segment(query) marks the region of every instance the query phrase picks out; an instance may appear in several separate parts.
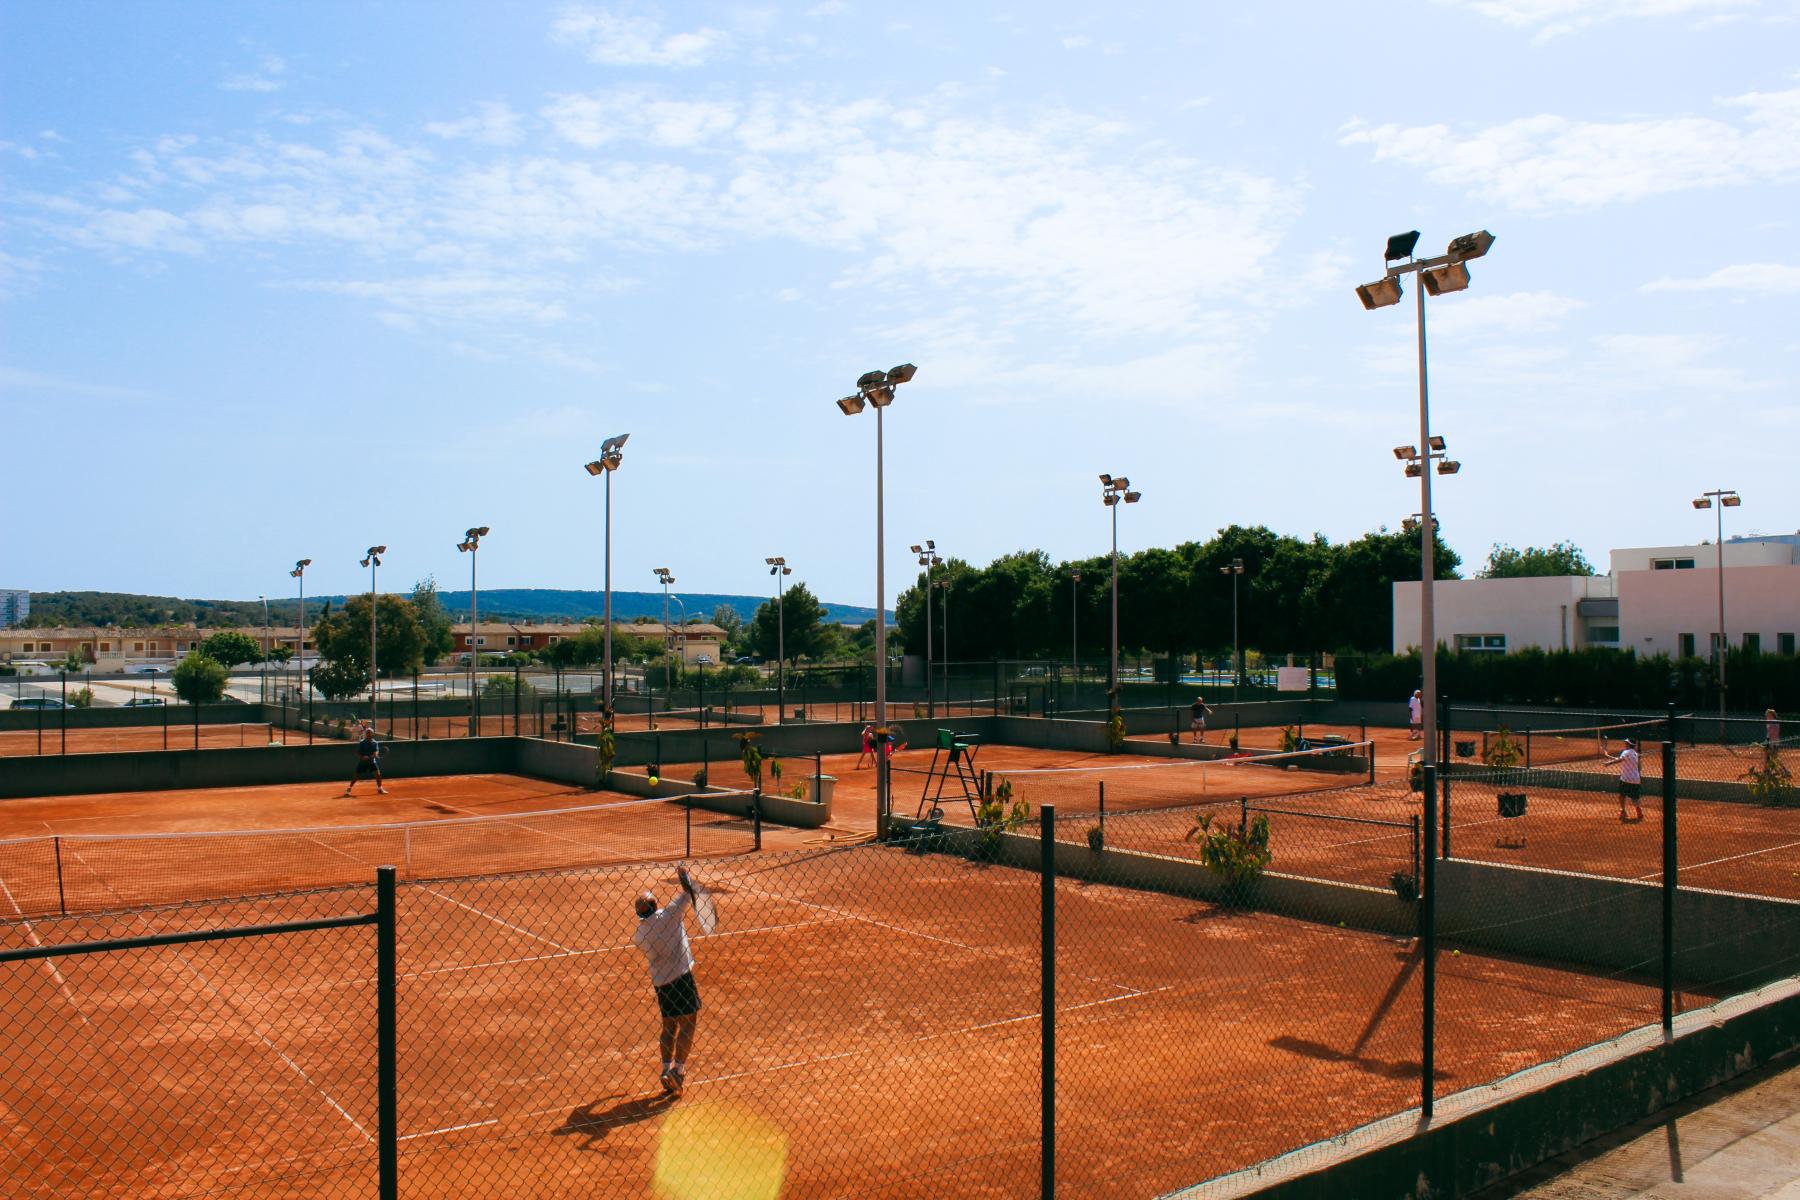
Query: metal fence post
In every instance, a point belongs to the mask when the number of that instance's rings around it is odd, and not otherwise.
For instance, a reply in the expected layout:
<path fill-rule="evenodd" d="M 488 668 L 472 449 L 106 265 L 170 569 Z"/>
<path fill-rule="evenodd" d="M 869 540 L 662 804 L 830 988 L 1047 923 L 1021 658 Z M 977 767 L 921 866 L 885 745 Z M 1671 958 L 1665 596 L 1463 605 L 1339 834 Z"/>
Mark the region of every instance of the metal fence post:
<path fill-rule="evenodd" d="M 395 868 L 391 866 L 377 867 L 377 970 L 378 1112 L 377 1121 L 379 1194 L 382 1200 L 396 1200 L 399 1194 L 397 1172 L 397 1006 Z"/>
<path fill-rule="evenodd" d="M 762 848 L 762 830 L 761 807 L 762 790 L 760 780 L 755 787 L 752 798 L 753 848 L 759 852 Z"/>
<path fill-rule="evenodd" d="M 1678 846 L 1675 726 L 1674 708 L 1671 704 L 1666 721 L 1662 751 L 1662 904 L 1661 957 L 1662 977 L 1661 1016 L 1664 1033 L 1672 1032 L 1674 1009 L 1674 929 L 1676 890 L 1678 885 Z"/>
<path fill-rule="evenodd" d="M 1043 1200 L 1051 1200 L 1055 1192 L 1055 1142 L 1056 1126 L 1055 1063 L 1056 1003 L 1055 970 L 1056 965 L 1054 836 L 1055 804 L 1040 806 L 1040 843 L 1041 941 L 1040 948 L 1041 1022 L 1040 1125 L 1041 1156 L 1040 1165 L 1040 1195 Z"/>
<path fill-rule="evenodd" d="M 67 671 L 63 670 L 61 674 L 60 686 L 61 690 L 60 731 L 60 753 L 66 756 L 67 752 L 68 707 L 67 702 Z"/>
<path fill-rule="evenodd" d="M 1423 766 L 1425 802 L 1422 807 L 1425 819 L 1424 889 L 1420 915 L 1420 938 L 1423 963 L 1422 988 L 1422 1037 L 1421 1110 L 1423 1119 L 1432 1119 L 1434 1106 L 1436 992 L 1436 811 L 1430 800 L 1436 781 L 1437 766 L 1428 763 Z"/>

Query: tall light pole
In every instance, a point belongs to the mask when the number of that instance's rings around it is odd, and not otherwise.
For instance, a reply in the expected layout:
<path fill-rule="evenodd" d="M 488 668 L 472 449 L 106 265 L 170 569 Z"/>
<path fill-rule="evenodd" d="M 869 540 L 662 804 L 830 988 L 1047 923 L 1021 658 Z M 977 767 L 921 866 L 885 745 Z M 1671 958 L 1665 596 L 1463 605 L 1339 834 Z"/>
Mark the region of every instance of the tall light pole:
<path fill-rule="evenodd" d="M 674 674 L 672 662 L 674 639 L 670 632 L 669 619 L 669 588 L 675 580 L 669 567 L 657 567 L 652 570 L 657 577 L 663 593 L 662 626 L 664 649 L 663 667 L 665 682 L 665 704 L 673 711 L 672 692 Z M 652 713 L 654 708 L 652 692 Z"/>
<path fill-rule="evenodd" d="M 304 601 L 304 570 L 311 565 L 312 559 L 297 560 L 290 576 L 298 580 L 299 599 L 298 637 L 296 651 L 298 659 L 301 685 L 308 701 L 308 742 L 312 744 L 311 709 L 311 691 L 306 677 L 304 654 L 306 623 Z"/>
<path fill-rule="evenodd" d="M 1424 296 L 1465 290 L 1470 278 L 1465 262 L 1486 255 L 1495 238 L 1485 230 L 1453 238 L 1444 255 L 1420 260 L 1412 256 L 1420 235 L 1417 230 L 1389 237 L 1384 254 L 1386 269 L 1382 279 L 1355 289 L 1366 310 L 1398 304 L 1402 294 L 1401 275 L 1417 272 L 1422 286 L 1416 294 L 1417 351 L 1419 378 L 1419 437 L 1424 453 L 1412 446 L 1395 448 L 1396 457 L 1406 462 L 1406 476 L 1421 479 L 1421 628 L 1423 744 L 1420 757 L 1424 766 L 1436 762 L 1437 695 L 1434 602 L 1434 537 L 1436 528 L 1431 501 L 1431 463 L 1434 458 L 1439 474 L 1454 474 L 1461 465 L 1444 456 L 1445 440 L 1430 433 Z"/>
<path fill-rule="evenodd" d="M 1741 497 L 1734 489 L 1717 489 L 1703 494 L 1691 502 L 1695 509 L 1714 508 L 1714 500 L 1719 501 L 1715 510 L 1716 526 L 1715 544 L 1717 557 L 1719 633 L 1715 643 L 1713 656 L 1718 683 L 1720 716 L 1724 717 L 1727 711 L 1726 694 L 1726 666 L 1728 645 L 1725 618 L 1725 601 L 1723 559 L 1722 513 L 1724 508 L 1741 506 Z"/>
<path fill-rule="evenodd" d="M 479 651 L 478 630 L 478 588 L 477 563 L 480 538 L 488 534 L 489 527 L 470 527 L 465 534 L 465 540 L 457 545 L 460 552 L 470 553 L 471 566 L 471 604 L 470 629 L 468 641 L 470 653 L 469 679 L 471 702 L 471 734 L 479 737 L 479 697 L 478 674 Z"/>
<path fill-rule="evenodd" d="M 785 637 L 784 614 L 784 587 L 785 577 L 792 574 L 784 556 L 765 557 L 771 576 L 775 577 L 777 584 L 778 647 L 777 660 L 778 694 L 778 723 L 785 723 Z"/>
<path fill-rule="evenodd" d="M 1239 579 L 1246 569 L 1242 558 L 1234 557 L 1228 565 L 1219 568 L 1221 574 L 1230 575 L 1232 582 L 1233 616 L 1233 687 L 1232 700 L 1235 705 L 1239 700 L 1239 688 L 1243 669 L 1241 649 L 1239 618 Z"/>
<path fill-rule="evenodd" d="M 1078 703 L 1079 671 L 1078 619 L 1079 600 L 1078 587 L 1083 573 L 1078 569 L 1070 571 L 1071 591 L 1071 646 L 1072 650 L 1071 667 L 1074 700 Z"/>
<path fill-rule="evenodd" d="M 1131 490 L 1129 480 L 1123 476 L 1117 477 L 1104 473 L 1099 476 L 1102 487 L 1103 504 L 1111 511 L 1112 523 L 1111 584 L 1111 646 L 1109 670 L 1109 696 L 1114 709 L 1120 708 L 1118 605 L 1118 508 L 1121 503 L 1136 504 L 1141 498 L 1141 492 Z"/>
<path fill-rule="evenodd" d="M 856 392 L 835 402 L 845 416 L 854 416 L 872 404 L 876 414 L 876 519 L 875 542 L 876 568 L 876 725 L 884 729 L 886 725 L 886 678 L 888 666 L 886 648 L 884 550 L 883 410 L 892 403 L 898 386 L 911 381 L 916 373 L 916 366 L 904 362 L 886 371 L 868 371 L 858 378 Z M 884 833 L 889 806 L 887 758 L 885 745 L 877 756 L 877 830 Z"/>
<path fill-rule="evenodd" d="M 909 548 L 917 557 L 918 564 L 926 568 L 927 576 L 926 601 L 926 643 L 925 668 L 928 699 L 928 714 L 935 719 L 935 693 L 932 674 L 932 655 L 933 632 L 932 611 L 933 569 L 943 561 L 935 550 L 935 540 L 927 539 L 923 545 L 913 545 Z"/>
<path fill-rule="evenodd" d="M 948 671 L 949 657 L 949 631 L 948 608 L 949 590 L 953 581 L 948 573 L 945 578 L 936 581 L 929 586 L 943 593 L 939 601 L 939 610 L 942 622 L 943 634 L 940 649 L 941 676 L 945 685 L 946 711 L 951 709 L 951 690 Z"/>
<path fill-rule="evenodd" d="M 387 546 L 371 546 L 361 564 L 371 570 L 370 612 L 371 625 L 370 654 L 371 728 L 378 724 L 378 687 L 377 642 L 378 617 L 377 610 L 378 595 L 377 584 L 377 570 L 381 562 L 380 555 L 387 552 Z"/>
<path fill-rule="evenodd" d="M 271 634 L 269 608 L 266 595 L 259 595 L 259 600 L 263 603 L 265 620 L 264 625 L 264 635 L 262 649 L 262 658 L 265 669 L 270 655 L 270 648 Z"/>
<path fill-rule="evenodd" d="M 610 489 L 610 479 L 622 461 L 622 448 L 630 435 L 624 434 L 603 441 L 600 458 L 584 465 L 589 476 L 604 476 L 604 603 L 603 608 L 604 636 L 604 663 L 603 702 L 606 718 L 609 722 L 613 715 L 613 659 L 612 642 L 613 628 L 611 602 Z"/>

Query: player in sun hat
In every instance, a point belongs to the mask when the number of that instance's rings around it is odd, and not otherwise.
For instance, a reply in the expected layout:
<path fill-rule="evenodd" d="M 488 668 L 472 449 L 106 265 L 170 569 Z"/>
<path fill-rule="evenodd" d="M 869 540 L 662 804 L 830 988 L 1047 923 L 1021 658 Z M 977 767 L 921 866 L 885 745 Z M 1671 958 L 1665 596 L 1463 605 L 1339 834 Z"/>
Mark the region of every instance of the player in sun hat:
<path fill-rule="evenodd" d="M 691 907 L 704 934 L 716 928 L 716 915 L 710 893 L 682 865 L 676 869 L 682 890 L 669 904 L 659 907 L 654 891 L 644 890 L 633 903 L 639 923 L 632 940 L 646 958 L 661 1017 L 660 1049 L 661 1065 L 660 1081 L 665 1091 L 680 1094 L 685 1085 L 685 1062 L 693 1044 L 701 1003 L 693 973 L 694 963 L 685 926 L 685 915 Z"/>

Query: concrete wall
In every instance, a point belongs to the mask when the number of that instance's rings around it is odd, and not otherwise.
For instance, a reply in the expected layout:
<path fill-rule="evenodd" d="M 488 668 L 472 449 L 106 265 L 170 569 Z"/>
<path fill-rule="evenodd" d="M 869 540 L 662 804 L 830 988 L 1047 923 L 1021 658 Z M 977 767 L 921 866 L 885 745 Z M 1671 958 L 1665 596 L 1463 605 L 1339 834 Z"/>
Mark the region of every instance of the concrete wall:
<path fill-rule="evenodd" d="M 194 726 L 195 706 L 173 703 L 167 706 L 123 707 L 49 710 L 0 708 L 0 731 L 37 730 L 40 712 L 47 739 L 51 731 L 62 728 L 65 717 L 68 729 L 104 729 L 137 726 L 162 726 L 166 714 L 173 742 L 175 731 Z M 259 704 L 224 703 L 198 706 L 201 725 L 256 723 L 271 720 Z"/>
<path fill-rule="evenodd" d="M 1689 558 L 1695 560 L 1695 569 L 1716 568 L 1719 560 L 1720 547 L 1709 544 L 1687 544 L 1674 546 L 1623 548 L 1611 550 L 1609 558 L 1609 571 L 1613 574 L 1651 570 L 1653 559 Z M 1740 540 L 1728 537 L 1723 544 L 1723 562 L 1727 570 L 1737 567 L 1787 565 L 1800 561 L 1794 535 L 1778 535 L 1767 540 L 1751 538 Z"/>
<path fill-rule="evenodd" d="M 1719 578 L 1716 569 L 1636 570 L 1619 574 L 1622 644 L 1642 654 L 1678 654 L 1680 633 L 1693 634 L 1696 653 L 1705 658 L 1719 626 L 1718 601 Z M 1800 633 L 1800 564 L 1727 567 L 1725 573 L 1727 638 L 1732 647 L 1742 647 L 1745 633 L 1757 633 L 1763 652 L 1776 653 L 1779 633 Z M 1707 555 L 1701 562 L 1709 566 L 1713 560 Z"/>
<path fill-rule="evenodd" d="M 1439 938 L 1488 950 L 1655 976 L 1660 969 L 1662 888 L 1657 884 L 1453 859 L 1437 864 Z M 1727 980 L 1734 989 L 1755 986 L 1792 973 L 1800 963 L 1800 903 L 1684 888 L 1677 890 L 1675 912 L 1677 978 L 1693 985 Z"/>
<path fill-rule="evenodd" d="M 1454 650 L 1457 635 L 1504 634 L 1508 653 L 1534 646 L 1547 650 L 1576 649 L 1589 644 L 1585 621 L 1576 614 L 1579 599 L 1615 596 L 1612 577 L 1555 576 L 1500 579 L 1439 580 L 1434 590 L 1436 640 Z M 1392 643 L 1395 653 L 1403 653 L 1420 645 L 1420 610 L 1422 590 L 1419 581 L 1393 583 Z M 1609 619 L 1595 624 L 1617 624 Z"/>

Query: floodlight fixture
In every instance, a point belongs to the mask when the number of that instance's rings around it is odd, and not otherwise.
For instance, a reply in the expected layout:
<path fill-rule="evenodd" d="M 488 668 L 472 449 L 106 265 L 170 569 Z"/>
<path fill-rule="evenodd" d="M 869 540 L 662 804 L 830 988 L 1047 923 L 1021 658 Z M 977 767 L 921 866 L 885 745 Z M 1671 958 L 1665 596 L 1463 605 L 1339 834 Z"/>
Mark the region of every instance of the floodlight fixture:
<path fill-rule="evenodd" d="M 1444 459 L 1437 463 L 1437 473 L 1440 475 L 1453 475 L 1459 472 L 1461 465 L 1459 461 L 1455 460 Z"/>
<path fill-rule="evenodd" d="M 1112 486 L 1117 490 L 1123 491 L 1130 489 L 1130 482 L 1127 477 L 1120 476 L 1114 478 Z"/>
<path fill-rule="evenodd" d="M 857 386 L 860 391 L 867 391 L 872 388 L 885 384 L 888 378 L 886 372 L 875 370 L 863 373 L 858 379 Z"/>
<path fill-rule="evenodd" d="M 1393 453 L 1396 459 L 1403 461 L 1418 458 L 1418 452 L 1415 446 L 1410 444 L 1393 448 Z"/>
<path fill-rule="evenodd" d="M 1113 480 L 1111 474 L 1103 473 L 1098 477 L 1103 486 L 1108 487 L 1112 485 Z"/>
<path fill-rule="evenodd" d="M 1422 465 L 1418 462 L 1412 462 L 1407 464 L 1404 475 L 1408 478 L 1419 478 L 1423 473 Z"/>
<path fill-rule="evenodd" d="M 476 544 L 471 540 L 466 539 L 458 544 L 458 549 L 462 552 L 470 552 L 476 549 Z"/>
<path fill-rule="evenodd" d="M 585 469 L 590 476 L 599 476 L 605 471 L 605 467 L 601 461 L 596 460 L 585 464 Z"/>
<path fill-rule="evenodd" d="M 1741 505 L 1741 499 L 1736 493 L 1729 493 L 1721 497 L 1721 505 L 1724 507 L 1737 507 Z"/>
<path fill-rule="evenodd" d="M 1124 499 L 1127 504 L 1135 504 L 1141 499 L 1142 493 L 1138 491 L 1127 491 L 1124 495 Z"/>
<path fill-rule="evenodd" d="M 624 434 L 603 441 L 602 450 L 603 455 L 615 453 L 620 451 L 629 438 L 630 434 Z"/>
<path fill-rule="evenodd" d="M 866 389 L 865 394 L 869 402 L 877 408 L 885 408 L 893 402 L 895 391 L 891 384 L 883 384 Z"/>
<path fill-rule="evenodd" d="M 1495 239 L 1486 229 L 1455 238 L 1448 245 L 1447 254 L 1458 262 L 1485 256 Z"/>
<path fill-rule="evenodd" d="M 1391 236 L 1387 241 L 1384 257 L 1386 261 L 1391 262 L 1412 257 L 1420 235 L 1419 231 L 1415 230 Z"/>
<path fill-rule="evenodd" d="M 1692 504 L 1695 509 L 1703 510 L 1712 508 L 1712 499 L 1703 497 L 1693 500 Z"/>
<path fill-rule="evenodd" d="M 1240 575 L 1245 571 L 1244 559 L 1240 558 L 1233 558 L 1230 563 L 1219 568 L 1219 572 L 1223 575 L 1231 575 L 1235 574 Z"/>
<path fill-rule="evenodd" d="M 1437 452 L 1441 452 L 1445 450 L 1447 446 L 1445 439 L 1439 435 L 1431 435 L 1428 439 L 1428 445 L 1431 450 Z"/>
<path fill-rule="evenodd" d="M 888 382 L 895 385 L 903 384 L 911 381 L 916 373 L 916 366 L 910 363 L 904 363 L 891 368 L 887 373 Z"/>
<path fill-rule="evenodd" d="M 925 551 L 922 546 L 918 544 L 914 544 L 909 547 L 911 553 L 917 554 L 921 554 Z"/>
<path fill-rule="evenodd" d="M 1110 507 L 1116 505 L 1119 498 L 1118 494 L 1110 491 L 1103 495 L 1103 505 Z"/>
<path fill-rule="evenodd" d="M 1355 290 L 1365 309 L 1370 310 L 1393 305 L 1399 302 L 1403 294 L 1402 286 L 1397 278 L 1386 278 L 1372 283 L 1357 286 Z"/>
<path fill-rule="evenodd" d="M 835 403 L 845 415 L 854 415 L 863 411 L 865 404 L 863 397 L 858 394 L 839 399 Z"/>
<path fill-rule="evenodd" d="M 1433 296 L 1464 290 L 1469 286 L 1470 278 L 1467 268 L 1458 261 L 1446 265 L 1420 272 L 1421 279 L 1427 293 Z"/>

